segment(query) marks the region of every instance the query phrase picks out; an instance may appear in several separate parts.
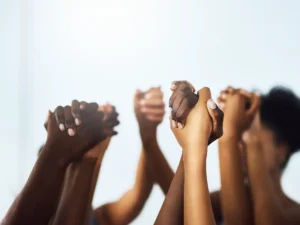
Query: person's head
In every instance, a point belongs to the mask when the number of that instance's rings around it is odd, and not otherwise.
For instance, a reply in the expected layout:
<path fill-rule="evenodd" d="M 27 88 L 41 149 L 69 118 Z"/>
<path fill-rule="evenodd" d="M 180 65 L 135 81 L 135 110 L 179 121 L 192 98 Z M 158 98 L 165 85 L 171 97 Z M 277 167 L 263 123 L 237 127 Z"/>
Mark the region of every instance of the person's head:
<path fill-rule="evenodd" d="M 300 99 L 289 89 L 282 87 L 273 87 L 268 94 L 262 95 L 261 100 L 260 115 L 261 125 L 261 130 L 260 134 L 264 153 L 267 166 L 270 171 L 279 171 L 285 168 L 290 158 L 300 147 L 300 135 L 299 131 L 300 125 Z"/>

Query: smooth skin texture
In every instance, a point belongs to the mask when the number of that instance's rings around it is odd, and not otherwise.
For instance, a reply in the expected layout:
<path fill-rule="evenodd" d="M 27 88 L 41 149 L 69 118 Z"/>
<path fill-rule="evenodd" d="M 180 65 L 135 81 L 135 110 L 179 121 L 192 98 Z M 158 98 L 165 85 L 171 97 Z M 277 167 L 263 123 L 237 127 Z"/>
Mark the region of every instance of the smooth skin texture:
<path fill-rule="evenodd" d="M 137 171 L 135 183 L 132 189 L 127 192 L 117 201 L 101 206 L 94 211 L 94 214 L 97 218 L 100 224 L 111 225 L 126 225 L 133 221 L 140 213 L 151 192 L 154 183 L 158 183 L 164 193 L 167 193 L 174 174 L 162 153 L 157 142 L 157 127 L 162 122 L 165 112 L 165 106 L 163 100 L 163 94 L 159 88 L 150 88 L 148 91 L 144 92 L 137 90 L 134 97 L 134 110 L 137 120 L 142 143 L 142 148 Z"/>
<path fill-rule="evenodd" d="M 245 131 L 243 135 L 243 144 L 245 147 L 245 151 L 242 155 L 246 156 L 247 168 L 247 173 L 251 192 L 250 199 L 251 197 L 253 216 L 253 224 L 259 225 L 300 224 L 299 215 L 300 209 L 299 205 L 287 197 L 282 190 L 280 180 L 281 180 L 282 170 L 281 165 L 285 162 L 289 147 L 286 142 L 277 143 L 275 135 L 273 131 L 260 122 L 260 117 L 259 108 L 254 107 L 254 118 L 250 124 L 250 128 Z M 244 90 L 237 89 L 240 94 L 247 98 L 248 103 L 244 107 L 248 112 L 249 106 L 252 104 L 259 101 L 260 97 L 254 93 L 250 93 Z M 226 109 L 227 106 L 227 99 L 225 95 L 220 99 Z M 247 116 L 239 118 L 239 121 L 247 121 Z"/>
<path fill-rule="evenodd" d="M 250 99 L 242 94 L 240 90 L 234 90 L 230 87 L 225 91 L 221 92 L 220 98 L 226 99 L 226 104 L 224 108 L 222 100 L 220 103 L 223 107 L 224 115 L 224 135 L 219 141 L 219 156 L 221 179 L 221 196 L 223 216 L 225 224 L 235 225 L 242 224 L 249 225 L 253 224 L 252 220 L 251 201 L 247 188 L 244 181 L 245 177 L 242 166 L 241 159 L 242 157 L 239 145 L 243 132 L 248 129 L 253 120 L 255 114 L 259 107 L 259 99 L 258 97 Z M 247 109 L 246 104 L 251 104 Z"/>
<path fill-rule="evenodd" d="M 173 180 L 169 191 L 165 199 L 155 223 L 156 225 L 159 224 L 181 225 L 184 224 L 183 216 L 184 200 L 184 167 L 183 158 L 181 158 L 179 165 Z M 169 105 L 172 109 L 172 118 L 171 125 L 173 129 L 179 127 L 176 123 L 181 123 L 183 128 L 185 125 L 186 117 L 190 113 L 191 109 L 195 106 L 198 101 L 199 96 L 194 93 L 194 88 L 189 82 L 185 81 L 174 81 L 171 88 L 173 92 L 170 98 Z M 223 112 L 217 107 L 214 109 L 212 109 L 207 106 L 208 111 L 210 115 L 213 126 L 211 134 L 209 140 L 209 144 L 218 138 L 223 134 L 222 124 L 223 120 Z M 221 221 L 221 210 L 219 202 L 219 192 L 215 192 L 210 194 L 210 199 L 212 204 L 214 215 L 216 221 Z M 177 114 L 180 118 L 176 118 Z M 176 114 L 178 110 L 180 113 Z"/>
<path fill-rule="evenodd" d="M 116 134 L 113 128 L 119 124 L 118 118 L 118 114 L 113 106 L 107 104 L 103 106 L 100 106 L 98 110 L 104 113 L 103 123 L 104 131 L 108 137 L 86 153 L 79 162 L 75 162 L 69 165 L 65 179 L 63 190 L 57 211 L 53 220 L 52 224 L 58 225 L 62 224 L 66 225 L 70 224 L 88 224 L 91 214 L 91 204 L 95 190 L 96 182 L 105 152 L 111 140 L 111 136 Z M 76 105 L 76 110 L 86 110 L 82 107 Z"/>
<path fill-rule="evenodd" d="M 103 113 L 97 111 L 98 106 L 96 103 L 86 104 L 86 112 L 81 114 L 81 126 L 75 128 L 75 120 L 70 106 L 62 107 L 57 107 L 54 113 L 49 113 L 49 117 L 47 127 L 48 132 L 46 144 L 31 173 L 29 178 L 21 192 L 11 206 L 1 224 L 5 225 L 40 224 L 48 224 L 56 209 L 57 203 L 59 199 L 67 167 L 73 162 L 77 161 L 90 149 L 98 143 L 104 140 L 106 136 L 103 131 Z M 58 125 L 62 124 L 62 118 L 66 118 L 64 126 L 67 130 L 61 131 Z M 73 129 L 74 133 L 67 133 L 69 129 Z"/>
<path fill-rule="evenodd" d="M 251 194 L 253 203 L 254 219 L 254 225 L 273 225 L 286 224 L 293 225 L 300 224 L 300 205 L 288 198 L 282 190 L 280 181 L 282 172 L 280 169 L 280 165 L 284 159 L 284 158 L 280 152 L 286 152 L 287 146 L 284 144 L 277 146 L 275 152 L 277 160 L 273 165 L 275 165 L 272 169 L 268 168 L 267 159 L 268 155 L 270 155 L 270 150 L 266 149 L 266 144 L 274 142 L 274 138 L 260 122 L 259 114 L 256 114 L 255 119 L 250 129 L 245 134 L 243 138 L 246 148 L 249 180 L 251 188 Z"/>
<path fill-rule="evenodd" d="M 214 225 L 215 223 L 210 200 L 206 175 L 206 166 L 207 146 L 212 130 L 212 124 L 211 119 L 207 110 L 207 104 L 211 97 L 210 90 L 207 88 L 203 88 L 198 92 L 199 98 L 197 103 L 190 113 L 186 121 L 186 125 L 183 129 L 173 128 L 172 130 L 178 142 L 181 146 L 183 150 L 184 172 L 184 224 L 187 225 L 197 224 Z"/>

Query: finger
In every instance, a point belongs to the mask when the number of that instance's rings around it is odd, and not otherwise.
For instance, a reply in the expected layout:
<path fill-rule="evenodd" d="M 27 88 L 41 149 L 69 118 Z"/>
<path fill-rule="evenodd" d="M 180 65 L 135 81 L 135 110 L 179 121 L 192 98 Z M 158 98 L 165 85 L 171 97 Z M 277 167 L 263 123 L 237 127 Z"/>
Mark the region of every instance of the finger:
<path fill-rule="evenodd" d="M 109 115 L 108 116 L 106 120 L 116 120 L 118 118 L 119 114 L 116 112 L 114 112 Z"/>
<path fill-rule="evenodd" d="M 223 97 L 222 99 L 220 95 L 217 99 L 218 104 L 220 102 L 224 102 L 224 101 Z"/>
<path fill-rule="evenodd" d="M 158 108 L 159 107 L 163 107 L 165 106 L 163 101 L 161 100 L 163 99 L 157 98 L 159 99 L 154 98 L 152 99 L 147 99 L 149 100 L 143 99 L 140 101 L 140 105 L 143 107 L 154 107 Z"/>
<path fill-rule="evenodd" d="M 147 119 L 154 122 L 161 122 L 163 120 L 163 116 L 159 115 L 150 115 L 146 116 Z"/>
<path fill-rule="evenodd" d="M 226 89 L 226 91 L 230 94 L 232 94 L 234 90 L 234 88 L 233 87 L 229 85 Z"/>
<path fill-rule="evenodd" d="M 70 106 L 65 106 L 64 109 L 65 122 L 65 126 L 69 135 L 70 136 L 74 136 L 76 132 L 75 127 L 75 123 L 74 118 L 72 114 L 72 110 Z"/>
<path fill-rule="evenodd" d="M 175 91 L 179 85 L 180 83 L 180 81 L 173 81 L 171 85 L 171 88 L 169 88 L 173 91 Z"/>
<path fill-rule="evenodd" d="M 203 107 L 201 106 L 206 105 L 208 100 L 211 99 L 211 92 L 209 88 L 208 87 L 204 87 L 198 91 L 199 100 L 198 101 L 195 107 Z"/>
<path fill-rule="evenodd" d="M 183 81 L 176 81 L 172 82 L 171 86 L 171 90 L 174 91 L 178 88 L 181 84 L 188 85 L 192 92 L 195 92 L 195 89 L 193 85 L 189 82 L 185 80 L 181 80 Z"/>
<path fill-rule="evenodd" d="M 216 137 L 217 138 L 221 137 L 223 134 L 223 122 L 224 116 L 223 112 L 219 109 L 216 103 L 211 99 L 210 98 L 207 102 L 207 107 L 208 111 L 213 123 L 212 124 L 212 130 L 214 134 Z"/>
<path fill-rule="evenodd" d="M 222 98 L 222 101 L 226 101 L 229 94 L 229 92 L 227 91 L 222 91 L 220 92 L 220 96 L 219 96 L 221 100 Z"/>
<path fill-rule="evenodd" d="M 105 134 L 109 137 L 110 136 L 114 136 L 118 134 L 119 133 L 109 128 L 105 128 L 104 131 Z"/>
<path fill-rule="evenodd" d="M 178 123 L 178 128 L 182 129 L 185 126 L 186 120 L 192 108 L 193 107 L 189 107 L 188 98 L 185 98 L 181 103 L 176 112 L 175 118 Z"/>
<path fill-rule="evenodd" d="M 54 114 L 55 112 L 55 117 L 57 124 L 58 125 L 60 130 L 63 131 L 65 130 L 65 126 L 64 123 L 65 125 L 64 109 L 62 106 L 58 106 L 55 111 Z"/>
<path fill-rule="evenodd" d="M 94 103 L 88 103 L 85 108 L 85 112 L 88 114 L 90 114 L 94 113 L 98 111 L 99 106 L 98 104 L 93 102 Z"/>
<path fill-rule="evenodd" d="M 80 108 L 80 103 L 76 100 L 73 100 L 72 103 L 71 111 L 73 116 L 75 119 L 75 123 L 78 127 L 81 123 Z"/>
<path fill-rule="evenodd" d="M 137 89 L 134 95 L 135 100 L 141 100 L 139 99 L 143 98 L 144 94 L 141 90 L 138 89 L 138 91 Z"/>
<path fill-rule="evenodd" d="M 52 117 L 52 113 L 49 109 L 48 111 L 46 120 L 44 124 L 45 129 L 47 130 L 48 125 L 51 115 Z"/>
<path fill-rule="evenodd" d="M 163 97 L 163 93 L 160 91 L 150 91 L 152 92 L 147 92 L 144 96 L 145 99 L 158 98 L 162 99 Z"/>
<path fill-rule="evenodd" d="M 142 112 L 145 114 L 157 114 L 161 115 L 159 114 L 164 114 L 165 112 L 165 111 L 164 107 L 156 108 L 146 107 L 142 107 L 141 109 L 141 113 Z"/>
<path fill-rule="evenodd" d="M 179 96 L 178 94 L 176 99 L 175 99 L 173 104 L 171 113 L 173 120 L 177 121 L 176 115 L 179 108 L 184 99 L 187 97 L 184 93 L 180 93 Z"/>
<path fill-rule="evenodd" d="M 105 122 L 105 127 L 111 128 L 116 126 L 120 124 L 121 123 L 117 120 L 110 120 Z"/>
<path fill-rule="evenodd" d="M 219 105 L 219 107 L 223 112 L 225 110 L 225 106 L 226 106 L 224 102 L 221 102 L 217 105 Z"/>
<path fill-rule="evenodd" d="M 85 110 L 86 106 L 87 106 L 87 102 L 83 101 L 81 101 L 80 104 L 80 110 L 83 110 L 81 111 Z"/>
<path fill-rule="evenodd" d="M 178 127 L 177 122 L 172 119 L 172 115 L 170 115 L 169 118 L 170 123 L 170 127 L 172 130 Z"/>

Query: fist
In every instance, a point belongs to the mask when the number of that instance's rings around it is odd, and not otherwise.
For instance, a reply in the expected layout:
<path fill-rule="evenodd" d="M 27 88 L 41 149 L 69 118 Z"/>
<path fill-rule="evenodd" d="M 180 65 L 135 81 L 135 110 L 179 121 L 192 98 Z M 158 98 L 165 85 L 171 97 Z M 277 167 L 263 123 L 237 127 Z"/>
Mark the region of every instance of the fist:
<path fill-rule="evenodd" d="M 162 122 L 165 112 L 165 105 L 163 101 L 163 94 L 160 88 L 150 88 L 148 91 L 144 92 L 137 90 L 135 94 L 134 101 L 134 109 L 137 120 L 141 129 L 156 129 L 157 126 Z"/>
<path fill-rule="evenodd" d="M 189 82 L 185 81 L 176 81 L 172 83 L 171 89 L 173 92 L 169 101 L 169 105 L 172 110 L 170 118 L 171 127 L 173 132 L 184 128 L 187 122 L 188 117 L 192 124 L 194 120 L 190 118 L 189 115 L 198 102 L 200 101 L 199 96 L 202 97 L 201 103 L 199 106 L 198 110 L 202 109 L 201 110 L 203 118 L 209 118 L 207 121 L 201 122 L 202 124 L 206 123 L 210 124 L 211 128 L 209 134 L 208 145 L 214 141 L 222 136 L 223 132 L 223 113 L 214 102 L 211 98 L 210 89 L 206 88 L 201 89 L 196 95 L 194 92 L 194 88 Z M 198 128 L 196 127 L 192 133 L 195 133 Z M 195 121 L 199 119 L 197 115 L 196 117 Z"/>

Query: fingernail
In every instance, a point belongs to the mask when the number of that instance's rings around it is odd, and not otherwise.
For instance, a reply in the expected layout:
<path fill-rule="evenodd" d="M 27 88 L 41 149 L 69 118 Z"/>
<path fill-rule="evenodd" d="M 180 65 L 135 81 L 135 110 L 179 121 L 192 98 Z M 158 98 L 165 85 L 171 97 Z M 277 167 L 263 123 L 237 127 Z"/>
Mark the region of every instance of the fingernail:
<path fill-rule="evenodd" d="M 208 105 L 210 109 L 216 109 L 217 106 L 215 102 L 211 99 L 208 100 Z"/>
<path fill-rule="evenodd" d="M 183 125 L 180 123 L 178 123 L 178 128 L 181 129 L 183 128 Z"/>
<path fill-rule="evenodd" d="M 80 105 L 80 110 L 84 110 L 85 106 L 84 108 L 84 105 Z"/>
<path fill-rule="evenodd" d="M 75 131 L 71 128 L 69 128 L 68 131 L 69 136 L 74 136 L 75 135 Z"/>
<path fill-rule="evenodd" d="M 80 122 L 79 118 L 75 118 L 75 123 L 78 127 L 80 125 L 81 121 Z"/>
<path fill-rule="evenodd" d="M 62 132 L 63 130 L 64 132 L 65 128 L 64 124 L 59 124 L 59 128 Z"/>
<path fill-rule="evenodd" d="M 172 121 L 171 124 L 172 122 L 172 127 L 175 128 L 177 127 L 176 123 L 173 119 Z"/>

